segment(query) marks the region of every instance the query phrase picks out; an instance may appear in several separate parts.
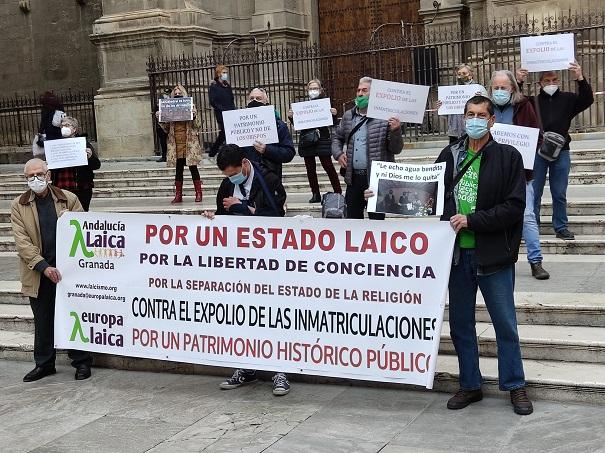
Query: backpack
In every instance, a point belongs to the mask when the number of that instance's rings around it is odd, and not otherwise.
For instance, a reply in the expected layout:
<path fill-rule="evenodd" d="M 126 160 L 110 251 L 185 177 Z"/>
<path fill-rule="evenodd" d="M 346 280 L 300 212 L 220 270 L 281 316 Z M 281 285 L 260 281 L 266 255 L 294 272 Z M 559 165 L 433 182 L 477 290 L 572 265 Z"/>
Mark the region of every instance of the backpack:
<path fill-rule="evenodd" d="M 321 205 L 322 203 L 322 218 L 331 218 L 342 219 L 346 218 L 347 213 L 347 209 L 346 205 L 345 198 L 342 194 L 338 193 L 328 192 L 323 195 Z"/>

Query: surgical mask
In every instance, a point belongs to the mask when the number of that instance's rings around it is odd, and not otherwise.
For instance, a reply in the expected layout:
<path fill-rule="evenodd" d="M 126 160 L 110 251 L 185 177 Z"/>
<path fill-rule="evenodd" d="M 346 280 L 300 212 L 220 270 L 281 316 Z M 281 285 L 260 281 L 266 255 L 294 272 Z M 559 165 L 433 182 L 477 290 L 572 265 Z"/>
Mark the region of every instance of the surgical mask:
<path fill-rule="evenodd" d="M 497 89 L 492 92 L 492 99 L 495 104 L 499 106 L 503 106 L 510 102 L 511 94 L 512 93 L 507 90 L 501 89 Z"/>
<path fill-rule="evenodd" d="M 38 179 L 38 177 L 34 177 L 32 180 L 28 180 L 28 185 L 31 190 L 37 194 L 39 194 L 45 191 L 47 187 L 48 183 L 45 179 Z"/>
<path fill-rule="evenodd" d="M 226 73 L 220 75 L 222 76 L 220 77 L 222 81 L 228 81 L 229 79 L 229 75 Z"/>
<path fill-rule="evenodd" d="M 550 96 L 553 96 L 558 89 L 559 89 L 558 85 L 550 84 L 552 85 L 547 85 L 542 88 L 544 92 Z"/>
<path fill-rule="evenodd" d="M 315 99 L 319 97 L 320 95 L 320 90 L 309 90 L 308 93 L 309 98 L 311 99 Z"/>
<path fill-rule="evenodd" d="M 488 120 L 483 118 L 470 118 L 465 120 L 465 129 L 468 136 L 472 139 L 479 139 L 483 137 L 488 131 Z"/>
<path fill-rule="evenodd" d="M 61 128 L 61 133 L 64 138 L 67 138 L 72 136 L 72 132 L 71 128 L 65 126 Z"/>
<path fill-rule="evenodd" d="M 368 106 L 369 100 L 369 96 L 357 96 L 355 99 L 355 105 L 360 109 L 366 109 Z"/>
<path fill-rule="evenodd" d="M 238 185 L 243 183 L 246 181 L 247 177 L 243 174 L 243 170 L 240 170 L 240 172 L 234 175 L 230 176 L 229 177 L 230 182 L 234 184 L 234 185 Z"/>
<path fill-rule="evenodd" d="M 255 100 L 251 100 L 247 105 L 248 108 L 254 108 L 264 106 L 265 104 L 259 101 Z"/>

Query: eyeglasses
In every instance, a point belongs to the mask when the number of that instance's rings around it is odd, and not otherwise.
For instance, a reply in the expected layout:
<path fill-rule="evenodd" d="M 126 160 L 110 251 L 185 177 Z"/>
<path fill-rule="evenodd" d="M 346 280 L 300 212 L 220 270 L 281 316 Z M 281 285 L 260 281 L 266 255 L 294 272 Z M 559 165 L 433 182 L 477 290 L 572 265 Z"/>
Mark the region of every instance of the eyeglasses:
<path fill-rule="evenodd" d="M 33 182 L 35 180 L 33 179 L 38 179 L 40 181 L 44 181 L 48 172 L 41 172 L 31 175 L 25 175 L 26 180 L 29 182 Z"/>

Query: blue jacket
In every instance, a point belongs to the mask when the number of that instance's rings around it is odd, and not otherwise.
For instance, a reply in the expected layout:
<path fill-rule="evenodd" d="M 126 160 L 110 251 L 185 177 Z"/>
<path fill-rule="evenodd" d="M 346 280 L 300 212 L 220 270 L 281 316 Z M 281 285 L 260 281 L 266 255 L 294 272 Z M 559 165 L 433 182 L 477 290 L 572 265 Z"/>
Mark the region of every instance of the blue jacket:
<path fill-rule="evenodd" d="M 209 90 L 209 98 L 210 104 L 213 108 L 218 119 L 222 120 L 222 112 L 236 109 L 234 102 L 234 97 L 232 89 L 229 84 L 224 85 L 224 84 L 215 79 L 210 83 Z"/>
<path fill-rule="evenodd" d="M 246 156 L 250 161 L 255 162 L 276 174 L 281 181 L 282 175 L 282 164 L 292 161 L 296 153 L 293 141 L 287 126 L 281 119 L 276 118 L 279 143 L 267 144 L 265 152 L 262 154 L 258 153 L 252 146 L 242 148 Z"/>

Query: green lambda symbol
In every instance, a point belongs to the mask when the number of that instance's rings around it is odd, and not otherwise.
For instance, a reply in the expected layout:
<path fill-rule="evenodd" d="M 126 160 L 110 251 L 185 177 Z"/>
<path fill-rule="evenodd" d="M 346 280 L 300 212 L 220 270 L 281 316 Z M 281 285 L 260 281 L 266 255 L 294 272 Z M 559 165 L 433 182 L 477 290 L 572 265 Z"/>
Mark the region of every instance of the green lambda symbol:
<path fill-rule="evenodd" d="M 84 335 L 80 320 L 78 314 L 73 311 L 69 313 L 74 319 L 74 323 L 70 339 L 69 341 L 75 341 L 76 335 L 79 334 L 80 340 L 82 343 L 86 343 L 90 342 L 89 338 L 88 338 Z"/>
<path fill-rule="evenodd" d="M 74 257 L 79 246 L 83 254 L 87 258 L 91 258 L 94 256 L 94 252 L 90 251 L 86 248 L 86 245 L 84 240 L 84 236 L 80 225 L 78 221 L 74 219 L 70 220 L 70 225 L 76 228 L 76 230 L 72 244 L 69 256 Z"/>

